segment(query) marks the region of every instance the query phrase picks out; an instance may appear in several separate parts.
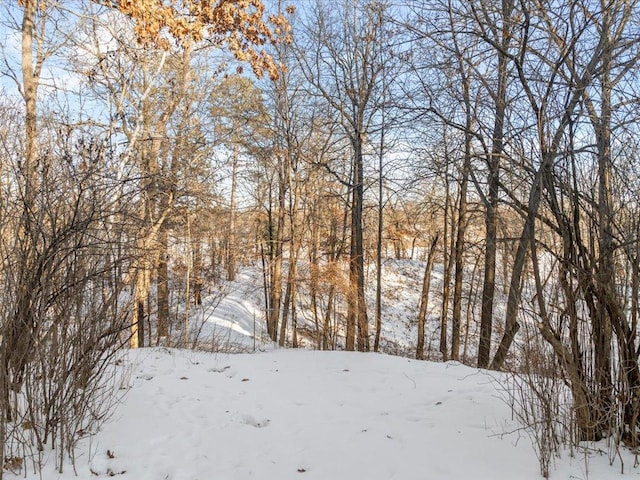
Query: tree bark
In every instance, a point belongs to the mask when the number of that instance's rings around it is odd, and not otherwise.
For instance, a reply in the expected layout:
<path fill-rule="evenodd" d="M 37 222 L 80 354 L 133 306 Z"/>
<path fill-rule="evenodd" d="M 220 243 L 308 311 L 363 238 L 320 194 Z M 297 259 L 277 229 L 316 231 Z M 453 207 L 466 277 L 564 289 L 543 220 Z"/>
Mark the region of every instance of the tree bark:
<path fill-rule="evenodd" d="M 377 211 L 378 215 L 376 247 L 376 285 L 375 326 L 374 353 L 379 351 L 382 323 L 382 259 L 384 216 L 383 189 L 383 160 L 384 138 L 384 127 L 381 134 L 379 158 L 378 167 L 379 167 L 378 190 L 378 206 Z M 383 124 L 384 122 L 384 113 L 383 115 Z"/>
<path fill-rule="evenodd" d="M 612 58 L 610 14 L 605 9 L 603 21 L 602 34 L 607 39 L 603 51 L 601 79 L 601 109 L 599 118 L 591 118 L 595 128 L 598 162 L 598 218 L 599 222 L 598 241 L 600 255 L 596 279 L 611 301 L 617 301 L 615 290 L 614 239 L 612 227 L 613 215 L 611 188 L 611 172 L 612 166 L 611 151 L 612 91 L 613 87 L 611 77 Z M 598 391 L 598 399 L 602 409 L 600 424 L 606 420 L 606 413 L 610 411 L 613 392 L 612 371 L 612 323 L 606 306 L 599 302 L 594 319 L 593 331 L 595 355 L 595 378 Z"/>
<path fill-rule="evenodd" d="M 232 165 L 231 188 L 229 214 L 229 229 L 227 243 L 227 256 L 226 260 L 227 274 L 227 279 L 234 282 L 236 274 L 236 251 L 237 247 L 236 222 L 237 208 L 236 204 L 237 188 L 238 166 L 239 154 L 237 144 L 234 144 L 232 152 Z"/>
<path fill-rule="evenodd" d="M 478 368 L 487 368 L 490 360 L 491 340 L 493 325 L 493 312 L 495 292 L 496 273 L 497 225 L 500 166 L 504 148 L 504 126 L 506 111 L 506 94 L 508 82 L 508 62 L 507 53 L 511 40 L 511 18 L 514 6 L 514 1 L 502 0 L 502 12 L 501 47 L 497 50 L 498 64 L 497 71 L 498 75 L 495 99 L 495 117 L 494 121 L 491 152 L 488 163 L 488 194 L 486 203 L 485 222 L 486 231 L 481 316 L 480 337 L 478 352 Z"/>
<path fill-rule="evenodd" d="M 542 181 L 541 176 L 543 167 L 541 167 L 534 180 L 534 184 L 529 197 L 527 217 L 519 240 L 510 281 L 506 310 L 504 334 L 491 364 L 491 368 L 497 370 L 501 369 L 503 365 L 511 345 L 520 327 L 517 321 L 517 315 L 520 304 L 522 288 L 522 276 L 526 260 L 526 253 L 528 246 L 535 234 L 535 221 L 541 197 L 542 189 Z M 550 163 L 546 162 L 546 168 L 550 168 Z"/>
<path fill-rule="evenodd" d="M 277 342 L 278 336 L 278 325 L 280 317 L 282 294 L 282 275 L 283 253 L 283 240 L 282 238 L 284 226 L 284 188 L 281 184 L 278 188 L 279 189 L 276 219 L 275 225 L 271 223 L 270 254 L 270 258 L 269 307 L 267 329 L 269 336 L 272 341 Z"/>
<path fill-rule="evenodd" d="M 449 298 L 452 263 L 452 257 L 449 248 L 450 236 L 452 242 L 453 235 L 449 236 L 449 227 L 450 193 L 450 187 L 448 177 L 445 173 L 445 197 L 443 229 L 443 264 L 444 268 L 440 327 L 440 337 L 439 348 L 443 361 L 448 361 L 448 324 Z"/>
<path fill-rule="evenodd" d="M 439 234 L 437 234 L 433 237 L 427 257 L 426 265 L 423 279 L 417 323 L 418 323 L 418 330 L 416 354 L 416 359 L 420 360 L 424 360 L 425 331 L 425 323 L 429 299 L 431 276 L 437 246 L 439 239 Z"/>
<path fill-rule="evenodd" d="M 464 274 L 463 256 L 465 247 L 465 238 L 467 222 L 467 199 L 468 183 L 471 167 L 472 118 L 469 77 L 461 60 L 460 73 L 462 77 L 465 108 L 464 156 L 461 174 L 459 203 L 458 210 L 458 222 L 454 252 L 455 264 L 453 305 L 452 318 L 452 328 L 451 359 L 458 361 L 460 353 L 461 319 L 462 303 L 462 286 Z"/>
<path fill-rule="evenodd" d="M 168 261 L 169 256 L 168 247 L 168 233 L 166 227 L 160 229 L 158 242 L 159 244 L 159 251 L 157 269 L 157 306 L 158 310 L 157 315 L 158 322 L 157 343 L 160 345 L 166 345 L 168 338 L 169 314 Z"/>
<path fill-rule="evenodd" d="M 353 266 L 350 270 L 352 287 L 355 287 L 356 298 L 354 299 L 357 322 L 357 346 L 359 351 L 369 351 L 368 321 L 366 303 L 364 279 L 364 255 L 363 230 L 364 176 L 363 171 L 364 165 L 362 147 L 362 134 L 358 131 L 355 135 L 354 148 L 354 160 L 353 197 L 351 215 L 351 235 L 352 239 L 350 261 Z"/>

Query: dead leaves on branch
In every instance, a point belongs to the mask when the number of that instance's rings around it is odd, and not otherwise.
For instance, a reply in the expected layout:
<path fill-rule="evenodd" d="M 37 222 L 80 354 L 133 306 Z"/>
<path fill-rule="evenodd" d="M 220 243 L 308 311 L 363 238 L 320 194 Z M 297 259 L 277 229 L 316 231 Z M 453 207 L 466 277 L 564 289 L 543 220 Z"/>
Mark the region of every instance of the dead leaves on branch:
<path fill-rule="evenodd" d="M 291 28 L 286 15 L 292 15 L 296 9 L 292 6 L 288 6 L 283 14 L 266 15 L 263 0 L 93 0 L 94 2 L 118 10 L 135 21 L 134 31 L 138 41 L 144 45 L 151 45 L 168 50 L 173 42 L 183 45 L 187 45 L 205 40 L 221 47 L 227 47 L 238 60 L 250 64 L 257 77 L 261 78 L 265 73 L 273 80 L 277 79 L 282 68 L 262 47 L 267 44 L 291 43 Z M 50 3 L 46 0 L 17 0 L 21 6 L 35 2 L 36 8 L 44 9 Z"/>
<path fill-rule="evenodd" d="M 121 0 L 111 4 L 121 12 L 135 20 L 135 33 L 140 44 L 151 44 L 164 49 L 169 49 L 172 40 L 182 44 L 188 44 L 201 41 L 205 39 L 220 46 L 226 46 L 239 61 L 249 63 L 257 76 L 262 77 L 266 72 L 272 80 L 278 78 L 281 67 L 261 47 L 268 43 L 273 44 L 291 41 L 291 28 L 285 15 L 281 14 L 265 16 L 265 10 L 262 0 Z M 294 7 L 288 7 L 285 12 L 290 15 L 294 12 Z"/>

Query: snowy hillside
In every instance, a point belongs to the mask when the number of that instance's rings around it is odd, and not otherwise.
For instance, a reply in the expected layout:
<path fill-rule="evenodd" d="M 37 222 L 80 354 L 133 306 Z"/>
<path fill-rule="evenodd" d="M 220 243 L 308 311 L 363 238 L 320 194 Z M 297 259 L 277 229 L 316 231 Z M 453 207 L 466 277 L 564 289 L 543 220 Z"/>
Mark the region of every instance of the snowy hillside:
<path fill-rule="evenodd" d="M 268 349 L 272 347 L 267 335 L 264 319 L 264 291 L 261 267 L 257 265 L 241 269 L 235 281 L 224 283 L 204 297 L 202 307 L 192 307 L 190 314 L 190 345 L 196 338 L 199 346 L 206 350 L 243 352 Z M 383 264 L 382 283 L 382 323 L 380 348 L 382 352 L 404 356 L 415 356 L 417 336 L 417 318 L 425 261 L 386 259 Z M 432 273 L 431 288 L 425 326 L 425 357 L 436 360 L 441 359 L 439 348 L 443 268 L 441 264 L 436 264 Z M 461 359 L 465 363 L 474 363 L 479 333 L 479 312 L 467 311 L 468 286 L 465 285 L 463 302 L 464 310 L 464 331 L 467 341 L 462 344 Z M 314 327 L 308 289 L 300 288 L 297 310 L 300 332 L 314 332 Z M 367 285 L 366 294 L 371 325 L 369 334 L 374 335 L 375 288 L 376 282 L 374 265 L 369 265 L 366 281 Z M 500 290 L 496 295 L 495 316 L 501 319 L 504 314 L 505 293 Z M 301 344 L 314 347 L 314 339 L 299 333 Z M 182 346 L 182 334 L 176 332 L 174 345 Z M 493 342 L 497 344 L 501 337 L 496 331 Z M 347 310 L 344 304 L 342 310 Z"/>
<path fill-rule="evenodd" d="M 540 478 L 537 461 L 529 439 L 512 418 L 509 407 L 500 399 L 500 383 L 485 373 L 458 364 L 422 362 L 376 354 L 283 350 L 254 354 L 228 355 L 166 349 L 143 349 L 129 353 L 129 391 L 110 422 L 94 438 L 81 441 L 76 462 L 77 478 L 70 467 L 61 475 L 46 467 L 41 478 L 71 480 L 115 477 L 125 480 L 241 480 L 248 479 L 367 480 L 413 479 L 506 480 Z M 619 465 L 609 468 L 606 456 L 592 455 L 586 463 L 583 455 L 559 459 L 551 479 L 602 479 L 637 478 L 640 472 L 631 468 L 632 459 L 624 458 L 629 474 L 621 477 Z"/>
<path fill-rule="evenodd" d="M 250 351 L 254 349 L 254 336 L 256 349 L 263 350 L 271 348 L 264 320 L 264 298 L 262 273 L 259 266 L 242 268 L 234 282 L 224 282 L 220 288 L 205 296 L 201 307 L 192 307 L 190 314 L 190 336 L 192 345 L 197 335 L 197 342 L 203 349 L 233 351 Z M 383 351 L 406 356 L 415 354 L 417 328 L 416 321 L 418 310 L 420 288 L 425 262 L 406 260 L 387 260 L 384 265 L 383 275 L 381 347 Z M 440 303 L 439 290 L 443 278 L 438 265 L 433 275 L 434 291 L 431 296 L 428 312 L 426 351 L 428 355 L 437 355 Z M 301 289 L 298 307 L 299 315 L 298 324 L 309 333 L 313 331 L 311 307 L 308 293 L 305 289 Z M 373 312 L 375 304 L 375 273 L 372 268 L 368 278 L 367 298 L 369 311 Z M 312 345 L 314 341 L 301 334 L 301 344 Z M 175 345 L 181 345 L 182 333 L 175 335 Z"/>

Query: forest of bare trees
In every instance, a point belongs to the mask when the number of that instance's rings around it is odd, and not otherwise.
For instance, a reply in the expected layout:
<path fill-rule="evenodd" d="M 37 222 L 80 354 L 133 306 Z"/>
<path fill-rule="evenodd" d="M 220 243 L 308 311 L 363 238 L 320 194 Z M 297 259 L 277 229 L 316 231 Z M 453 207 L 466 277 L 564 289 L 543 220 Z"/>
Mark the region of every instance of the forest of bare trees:
<path fill-rule="evenodd" d="M 199 347 L 191 332 L 189 311 L 218 286 L 235 281 L 240 269 L 252 266 L 262 271 L 263 324 L 271 341 L 286 346 L 399 353 L 383 336 L 382 286 L 386 259 L 419 261 L 424 275 L 414 286 L 420 300 L 411 321 L 418 342 L 402 353 L 421 359 L 457 360 L 483 368 L 519 374 L 522 416 L 545 420 L 536 429 L 546 452 L 568 444 L 610 438 L 615 446 L 640 447 L 640 244 L 640 178 L 638 169 L 640 9 L 636 0 L 405 0 L 311 0 L 296 4 L 242 0 L 214 2 L 59 2 L 26 0 L 2 3 L 0 120 L 0 440 L 5 468 L 26 446 L 37 452 L 52 445 L 72 455 L 74 442 L 101 422 L 112 406 L 105 394 L 121 349 L 154 346 Z M 547 406 L 569 397 L 570 407 L 565 417 Z"/>

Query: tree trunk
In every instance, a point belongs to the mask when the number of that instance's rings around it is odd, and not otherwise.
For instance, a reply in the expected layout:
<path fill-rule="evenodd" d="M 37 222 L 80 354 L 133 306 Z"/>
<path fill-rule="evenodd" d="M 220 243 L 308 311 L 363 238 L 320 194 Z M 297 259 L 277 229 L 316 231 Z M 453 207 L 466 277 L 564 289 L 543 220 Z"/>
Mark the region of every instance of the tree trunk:
<path fill-rule="evenodd" d="M 346 329 L 345 350 L 354 352 L 356 343 L 356 329 L 358 321 L 358 280 L 357 247 L 356 232 L 359 219 L 357 212 L 357 196 L 356 187 L 352 185 L 352 190 L 350 210 L 350 243 L 349 266 L 349 288 L 347 300 L 347 308 Z M 356 174 L 354 173 L 354 179 Z"/>
<path fill-rule="evenodd" d="M 489 190 L 489 197 L 485 215 L 486 236 L 484 262 L 484 269 L 480 326 L 480 337 L 478 351 L 478 368 L 487 368 L 489 364 L 491 347 L 491 340 L 493 328 L 493 310 L 495 294 L 495 286 L 497 238 L 497 190 L 498 169 L 490 171 Z"/>
<path fill-rule="evenodd" d="M 194 306 L 198 307 L 202 305 L 202 294 L 204 282 L 203 275 L 202 243 L 200 239 L 200 232 L 196 232 L 194 240 L 193 251 L 193 269 L 191 277 Z"/>
<path fill-rule="evenodd" d="M 513 1 L 502 1 L 502 29 L 501 48 L 497 51 L 498 61 L 498 81 L 495 99 L 495 116 L 493 130 L 492 148 L 488 164 L 488 195 L 486 203 L 485 221 L 486 233 L 480 333 L 480 338 L 478 350 L 478 368 L 487 368 L 490 360 L 491 340 L 493 325 L 493 312 L 495 292 L 495 285 L 497 241 L 497 210 L 498 206 L 500 165 L 504 147 L 504 125 L 506 109 L 506 94 L 508 82 L 508 65 L 507 52 L 511 41 L 510 20 L 513 9 Z"/>
<path fill-rule="evenodd" d="M 445 200 L 444 211 L 443 234 L 443 263 L 444 269 L 442 297 L 440 335 L 439 349 L 441 353 L 443 361 L 447 361 L 448 357 L 447 337 L 448 335 L 448 312 L 451 272 L 452 266 L 452 257 L 449 249 L 449 226 L 450 194 L 450 188 L 447 174 L 445 176 Z M 450 239 L 454 239 L 453 234 Z"/>
<path fill-rule="evenodd" d="M 319 229 L 315 204 L 312 207 L 310 223 L 311 223 L 311 246 L 309 251 L 310 259 L 310 293 L 312 310 L 316 334 L 316 349 L 327 349 L 322 347 L 325 343 L 323 340 L 324 335 L 321 331 L 320 324 L 318 302 L 319 290 L 318 279 L 320 272 L 320 268 L 318 258 L 318 253 L 320 241 L 319 234 Z"/>
<path fill-rule="evenodd" d="M 234 282 L 236 273 L 236 255 L 235 255 L 237 247 L 236 222 L 236 203 L 238 167 L 238 146 L 234 144 L 232 155 L 232 166 L 231 189 L 230 198 L 229 221 L 229 228 L 227 242 L 227 256 L 226 260 L 227 272 L 227 279 Z"/>
<path fill-rule="evenodd" d="M 294 283 L 297 281 L 295 277 L 296 273 L 295 263 L 290 263 L 293 261 L 290 257 L 290 262 L 285 291 L 282 310 L 282 318 L 280 326 L 280 334 L 278 344 L 281 348 L 286 346 L 287 331 L 289 312 L 292 307 L 292 291 Z"/>
<path fill-rule="evenodd" d="M 282 230 L 284 222 L 283 216 L 283 212 L 279 210 L 275 232 L 272 232 L 270 251 L 270 258 L 269 307 L 267 329 L 269 336 L 272 341 L 276 342 L 278 337 L 278 325 L 280 317 L 282 290 L 282 267 L 283 259 Z"/>
<path fill-rule="evenodd" d="M 439 234 L 437 234 L 433 237 L 427 258 L 421 293 L 418 318 L 418 333 L 417 342 L 416 357 L 419 361 L 424 359 L 424 345 L 425 323 L 429 298 L 431 275 L 437 246 L 439 239 Z"/>
<path fill-rule="evenodd" d="M 17 232 L 19 249 L 18 259 L 20 263 L 19 276 L 15 286 L 15 306 L 12 318 L 8 320 L 0 345 L 5 357 L 5 362 L 0 368 L 4 368 L 8 385 L 13 388 L 20 384 L 30 356 L 34 339 L 33 331 L 39 326 L 39 320 L 33 310 L 33 278 L 38 260 L 37 239 L 36 197 L 38 186 L 38 154 L 37 93 L 40 79 L 41 53 L 34 60 L 34 31 L 38 6 L 36 0 L 24 0 L 23 5 L 23 16 L 21 30 L 21 42 L 22 94 L 25 106 L 24 129 L 24 155 L 18 160 L 20 193 L 22 197 L 20 226 Z M 13 371 L 13 376 L 9 371 L 10 367 Z"/>
<path fill-rule="evenodd" d="M 376 246 L 376 293 L 375 316 L 375 328 L 374 353 L 379 351 L 382 324 L 382 314 L 381 310 L 382 296 L 382 261 L 384 208 L 383 199 L 383 158 L 382 151 L 384 144 L 384 130 L 383 130 L 380 148 L 379 163 L 379 170 L 378 193 L 379 198 L 378 205 L 378 220 Z"/>
<path fill-rule="evenodd" d="M 458 210 L 458 222 L 454 253 L 455 261 L 454 287 L 452 321 L 451 360 L 459 360 L 460 350 L 462 299 L 462 287 L 464 274 L 463 255 L 465 247 L 465 238 L 467 222 L 467 199 L 468 183 L 471 167 L 472 117 L 469 78 L 462 64 L 460 68 L 463 79 L 463 86 L 466 122 L 464 136 L 464 156 L 461 176 L 459 205 Z"/>
<path fill-rule="evenodd" d="M 329 350 L 329 348 L 332 344 L 332 340 L 334 339 L 331 320 L 334 311 L 335 293 L 335 286 L 331 282 L 327 296 L 327 305 L 324 318 L 322 345 L 322 350 Z"/>
<path fill-rule="evenodd" d="M 611 77 L 612 54 L 610 42 L 610 22 L 609 14 L 605 13 L 602 35 L 606 36 L 606 45 L 603 51 L 601 82 L 601 110 L 599 119 L 593 118 L 596 136 L 598 163 L 598 218 L 599 222 L 598 243 L 600 255 L 596 277 L 601 289 L 605 290 L 611 301 L 617 302 L 614 284 L 616 284 L 614 258 L 613 212 L 611 190 L 611 172 L 612 166 L 611 149 L 612 82 Z M 612 324 L 606 306 L 600 301 L 594 318 L 593 330 L 595 357 L 595 378 L 598 391 L 598 400 L 602 409 L 600 423 L 604 423 L 611 408 L 613 386 L 611 373 L 612 365 Z"/>
<path fill-rule="evenodd" d="M 184 296 L 185 302 L 185 307 L 183 325 L 183 335 L 182 344 L 185 349 L 189 347 L 190 329 L 191 280 L 193 261 L 192 241 L 191 224 L 190 218 L 187 213 L 186 224 L 186 257 L 185 261 L 186 267 L 184 282 L 185 282 L 185 292 Z"/>
<path fill-rule="evenodd" d="M 507 354 L 520 326 L 517 322 L 517 314 L 521 299 L 522 285 L 522 276 L 526 260 L 526 255 L 527 247 L 534 237 L 535 227 L 535 221 L 541 196 L 542 185 L 541 178 L 542 166 L 541 169 L 537 172 L 533 187 L 530 194 L 528 211 L 524 226 L 519 240 L 510 281 L 506 310 L 504 334 L 491 364 L 491 368 L 497 370 L 501 369 L 506 359 Z"/>
<path fill-rule="evenodd" d="M 357 327 L 357 346 L 359 351 L 369 351 L 370 348 L 368 330 L 368 322 L 365 293 L 363 227 L 364 179 L 363 170 L 364 166 L 362 148 L 362 142 L 361 135 L 358 131 L 354 147 L 355 153 L 354 178 L 351 231 L 352 241 L 351 261 L 354 266 L 350 273 L 355 277 L 355 281 L 351 281 L 355 288 L 356 297 Z"/>
<path fill-rule="evenodd" d="M 297 275 L 295 271 L 293 274 L 294 279 L 291 288 L 291 311 L 292 333 L 292 344 L 293 348 L 298 348 L 299 344 L 298 340 L 297 321 L 297 298 L 298 284 L 295 279 Z M 294 270 L 296 269 L 296 263 L 294 263 Z"/>
<path fill-rule="evenodd" d="M 292 340 L 294 348 L 297 347 L 297 326 L 295 321 L 297 294 L 297 265 L 301 244 L 298 238 L 298 216 L 297 212 L 299 203 L 300 196 L 298 186 L 292 175 L 295 171 L 293 162 L 294 158 L 288 145 L 286 159 L 288 166 L 285 171 L 286 178 L 283 180 L 287 182 L 289 195 L 289 209 L 288 213 L 289 221 L 289 268 L 283 310 L 279 344 L 281 347 L 285 346 L 288 317 L 289 311 L 291 312 L 292 326 Z"/>
<path fill-rule="evenodd" d="M 479 256 L 476 258 L 469 283 L 469 292 L 468 300 L 466 304 L 465 315 L 464 340 L 462 356 L 462 363 L 467 364 L 468 359 L 469 343 L 470 338 L 469 335 L 472 320 L 475 320 L 475 307 L 477 304 L 477 299 L 478 295 L 476 278 L 478 269 Z"/>
<path fill-rule="evenodd" d="M 33 53 L 34 43 L 34 32 L 38 0 L 25 0 L 24 3 L 21 36 L 21 62 L 23 86 L 22 93 L 25 106 L 25 138 L 23 164 L 19 164 L 23 178 L 23 186 L 24 211 L 25 215 L 31 215 L 35 199 L 38 149 L 37 126 L 37 93 L 39 85 L 41 62 L 39 54 L 35 66 Z"/>
<path fill-rule="evenodd" d="M 132 322 L 131 329 L 130 348 L 136 348 L 145 346 L 144 336 L 145 332 L 144 323 L 146 311 L 145 305 L 148 298 L 152 268 L 151 263 L 151 259 L 145 256 L 150 253 L 147 251 L 144 258 L 139 261 L 135 274 L 134 299 L 133 317 Z"/>
<path fill-rule="evenodd" d="M 157 270 L 157 319 L 158 321 L 157 344 L 162 345 L 166 345 L 168 340 L 169 312 L 168 259 L 169 255 L 168 250 L 168 233 L 165 227 L 160 229 L 158 242 L 159 244 L 159 252 Z"/>

